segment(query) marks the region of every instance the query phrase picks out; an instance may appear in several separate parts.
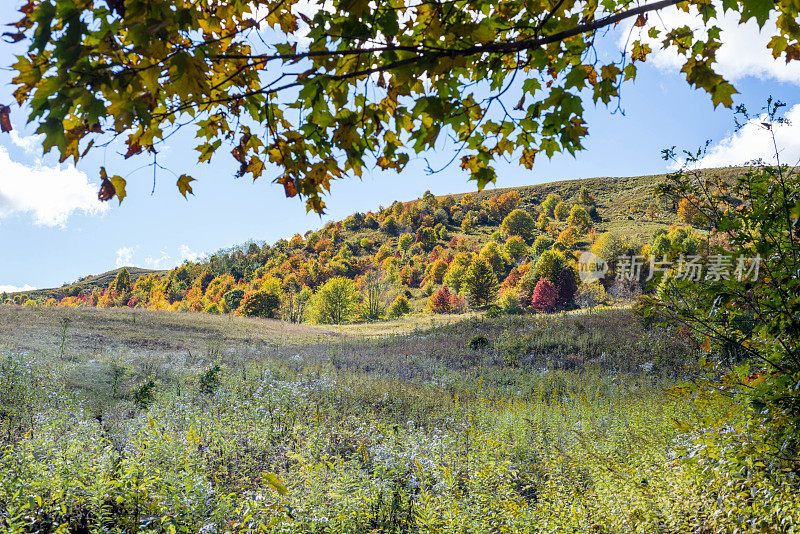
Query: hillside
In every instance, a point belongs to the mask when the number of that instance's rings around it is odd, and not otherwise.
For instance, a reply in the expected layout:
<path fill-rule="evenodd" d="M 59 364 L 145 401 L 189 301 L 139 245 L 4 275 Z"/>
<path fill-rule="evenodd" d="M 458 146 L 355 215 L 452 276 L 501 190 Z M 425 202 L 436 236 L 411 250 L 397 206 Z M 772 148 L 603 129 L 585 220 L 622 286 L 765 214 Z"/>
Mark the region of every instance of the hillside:
<path fill-rule="evenodd" d="M 89 275 L 81 278 L 73 283 L 65 284 L 60 288 L 47 288 L 11 294 L 13 295 L 25 295 L 26 298 L 36 299 L 63 298 L 64 294 L 68 292 L 71 287 L 76 286 L 82 290 L 105 289 L 114 281 L 120 271 L 124 268 L 128 270 L 132 282 L 136 282 L 141 276 L 153 275 L 161 277 L 166 275 L 170 271 L 164 270 L 154 270 L 135 267 L 121 267 L 96 275 Z"/>
<path fill-rule="evenodd" d="M 532 305 L 533 287 L 540 278 L 538 263 L 544 251 L 557 256 L 558 271 L 549 275 L 556 286 L 563 268 L 575 269 L 576 253 L 592 248 L 602 234 L 612 235 L 616 249 L 638 253 L 651 244 L 653 236 L 681 224 L 676 206 L 668 200 L 656 198 L 655 191 L 666 175 L 629 177 L 599 177 L 436 197 L 428 193 L 423 198 L 382 207 L 374 212 L 358 213 L 313 232 L 282 239 L 271 245 L 250 244 L 216 252 L 200 263 L 188 263 L 169 272 L 127 267 L 131 285 L 118 292 L 113 284 L 121 269 L 86 277 L 65 287 L 15 294 L 9 299 L 15 303 L 103 307 L 122 306 L 277 317 L 288 320 L 336 323 L 397 317 L 430 309 L 432 296 L 446 286 L 445 297 L 452 302 L 436 312 L 463 312 L 469 307 L 482 308 L 513 292 L 505 308 L 523 309 Z M 328 280 L 341 276 L 352 281 L 346 319 L 309 316 L 314 295 Z M 470 267 L 478 260 L 487 262 L 501 291 L 491 291 L 490 299 L 475 300 L 464 284 Z M 256 292 L 273 294 L 276 298 L 248 310 L 242 309 L 245 295 Z M 379 303 L 371 307 L 364 284 L 380 285 Z M 513 213 L 524 222 L 522 230 L 505 221 Z M 727 174 L 741 172 L 732 168 L 706 171 Z M 597 304 L 614 300 L 601 295 Z"/>

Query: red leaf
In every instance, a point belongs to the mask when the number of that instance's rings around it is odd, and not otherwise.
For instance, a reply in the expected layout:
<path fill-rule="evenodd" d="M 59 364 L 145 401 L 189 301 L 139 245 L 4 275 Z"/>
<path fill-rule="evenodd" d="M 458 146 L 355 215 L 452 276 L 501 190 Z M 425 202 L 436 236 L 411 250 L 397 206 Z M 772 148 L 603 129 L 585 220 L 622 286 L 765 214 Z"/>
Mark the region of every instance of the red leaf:
<path fill-rule="evenodd" d="M 280 183 L 284 186 L 286 198 L 290 198 L 296 196 L 298 193 L 295 184 L 294 179 L 289 177 L 285 177 L 278 178 L 277 182 Z"/>
<path fill-rule="evenodd" d="M 142 146 L 137 143 L 135 143 L 131 145 L 130 144 L 128 150 L 124 157 L 125 157 L 126 160 L 134 155 L 139 154 L 142 152 Z"/>
<path fill-rule="evenodd" d="M 107 177 L 103 177 L 101 186 L 98 195 L 98 200 L 105 202 L 111 199 L 116 193 L 116 191 L 113 185 Z"/>
<path fill-rule="evenodd" d="M 4 105 L 0 105 L 0 129 L 3 133 L 13 131 L 12 125 L 10 119 L 10 107 Z"/>

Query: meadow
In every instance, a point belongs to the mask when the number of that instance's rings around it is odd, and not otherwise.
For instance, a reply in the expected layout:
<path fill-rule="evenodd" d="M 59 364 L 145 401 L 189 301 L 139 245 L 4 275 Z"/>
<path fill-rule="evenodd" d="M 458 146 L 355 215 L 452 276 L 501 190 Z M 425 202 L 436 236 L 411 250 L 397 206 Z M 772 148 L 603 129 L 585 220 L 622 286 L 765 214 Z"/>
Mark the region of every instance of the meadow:
<path fill-rule="evenodd" d="M 704 395 L 683 386 L 703 376 L 690 341 L 675 330 L 650 324 L 628 309 L 613 309 L 574 314 L 486 318 L 475 316 L 449 323 L 395 325 L 394 333 L 371 335 L 367 324 L 331 329 L 256 319 L 137 311 L 41 309 L 3 306 L 0 388 L 0 524 L 5 532 L 327 532 L 734 532 L 797 532 L 797 495 L 770 485 L 758 471 L 732 474 L 718 467 L 724 459 L 725 433 L 737 432 L 744 410 L 725 397 Z"/>

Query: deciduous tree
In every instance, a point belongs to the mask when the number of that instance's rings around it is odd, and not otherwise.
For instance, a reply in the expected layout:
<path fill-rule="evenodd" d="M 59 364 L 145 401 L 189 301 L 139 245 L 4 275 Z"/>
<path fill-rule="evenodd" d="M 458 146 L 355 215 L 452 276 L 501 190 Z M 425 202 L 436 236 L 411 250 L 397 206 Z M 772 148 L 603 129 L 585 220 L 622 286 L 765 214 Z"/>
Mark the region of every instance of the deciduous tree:
<path fill-rule="evenodd" d="M 167 138 L 187 123 L 194 124 L 199 162 L 208 162 L 222 150 L 231 153 L 238 166 L 237 174 L 259 178 L 266 174 L 284 187 L 286 196 L 306 198 L 308 210 L 323 211 L 322 195 L 334 180 L 361 175 L 367 166 L 401 171 L 413 155 L 438 146 L 439 140 L 450 137 L 456 141 L 460 165 L 481 188 L 497 178 L 492 161 L 511 155 L 529 170 L 537 156 L 581 150 L 589 128 L 584 120 L 585 101 L 608 104 L 619 98 L 621 85 L 636 79 L 637 69 L 655 49 L 668 49 L 681 59 L 688 84 L 708 92 L 714 105 L 731 106 L 735 88 L 714 70 L 721 35 L 716 25 L 723 9 L 704 0 L 659 0 L 638 4 L 623 0 L 542 3 L 468 0 L 454 5 L 333 2 L 307 16 L 298 2 L 272 0 L 217 2 L 131 0 L 100 2 L 59 2 L 27 0 L 7 38 L 28 45 L 14 64 L 17 103 L 29 106 L 46 151 L 56 147 L 62 158 L 78 160 L 113 137 L 122 137 L 125 157 L 140 157 L 157 166 L 156 155 Z M 745 23 L 751 20 L 763 28 L 769 18 L 779 21 L 764 38 L 775 57 L 789 61 L 800 59 L 796 2 L 725 1 L 724 7 Z M 658 25 L 658 10 L 678 4 L 703 18 L 704 31 Z M 590 51 L 602 40 L 616 41 L 617 33 L 604 30 L 630 21 L 629 48 L 618 58 L 606 60 Z M 125 198 L 125 179 L 99 168 L 102 199 Z M 193 192 L 193 177 L 177 169 L 177 188 L 183 196 Z M 3 131 L 12 128 L 3 114 Z"/>
<path fill-rule="evenodd" d="M 313 315 L 316 322 L 328 324 L 340 324 L 349 321 L 355 311 L 358 300 L 358 291 L 353 281 L 343 277 L 333 277 L 322 285 L 313 297 Z"/>
<path fill-rule="evenodd" d="M 515 209 L 505 218 L 501 224 L 501 230 L 508 236 L 519 236 L 529 243 L 532 238 L 535 228 L 535 223 L 532 217 L 527 211 L 520 209 Z"/>

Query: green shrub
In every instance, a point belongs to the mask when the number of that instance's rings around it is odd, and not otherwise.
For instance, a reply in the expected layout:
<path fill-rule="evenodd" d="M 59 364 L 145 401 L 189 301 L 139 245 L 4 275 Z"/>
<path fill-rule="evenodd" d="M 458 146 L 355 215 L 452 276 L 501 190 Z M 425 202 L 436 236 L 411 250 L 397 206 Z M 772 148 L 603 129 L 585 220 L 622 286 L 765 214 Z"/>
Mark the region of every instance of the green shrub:
<path fill-rule="evenodd" d="M 138 408 L 145 409 L 151 405 L 155 400 L 156 386 L 155 382 L 151 379 L 138 386 L 132 394 L 132 399 L 134 403 Z"/>
<path fill-rule="evenodd" d="M 253 317 L 272 318 L 279 307 L 281 299 L 275 294 L 268 291 L 254 291 L 249 293 L 245 294 L 237 311 L 242 315 L 248 317 Z"/>
<path fill-rule="evenodd" d="M 468 345 L 469 348 L 475 351 L 483 350 L 490 346 L 489 340 L 483 335 L 478 334 L 474 336 L 469 340 Z"/>
<path fill-rule="evenodd" d="M 239 305 L 244 297 L 245 293 L 242 289 L 235 288 L 227 292 L 223 296 L 223 308 L 226 313 L 238 309 Z"/>
<path fill-rule="evenodd" d="M 199 392 L 208 395 L 213 395 L 221 385 L 221 369 L 219 365 L 214 365 L 201 374 L 198 379 Z"/>
<path fill-rule="evenodd" d="M 388 312 L 390 317 L 394 318 L 398 318 L 404 315 L 409 313 L 411 310 L 409 301 L 406 297 L 401 295 L 396 298 L 391 305 Z"/>

